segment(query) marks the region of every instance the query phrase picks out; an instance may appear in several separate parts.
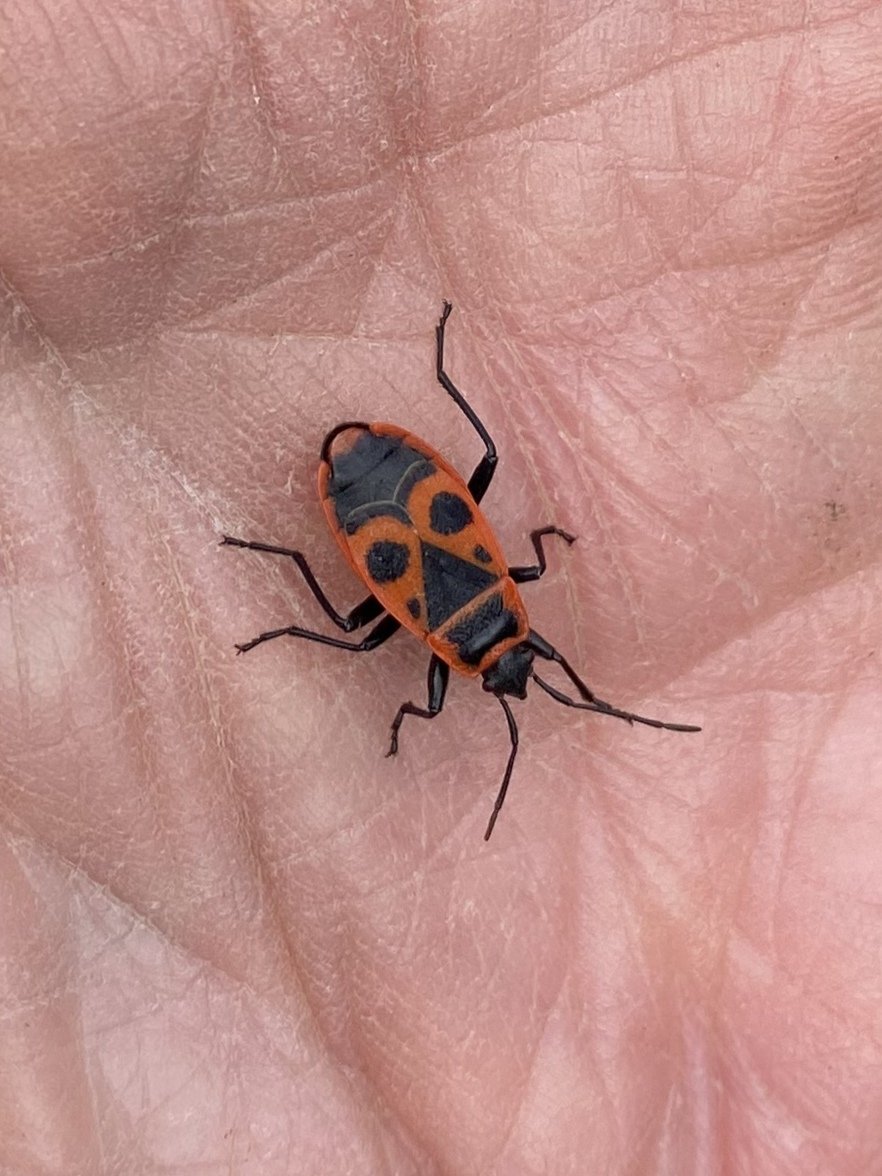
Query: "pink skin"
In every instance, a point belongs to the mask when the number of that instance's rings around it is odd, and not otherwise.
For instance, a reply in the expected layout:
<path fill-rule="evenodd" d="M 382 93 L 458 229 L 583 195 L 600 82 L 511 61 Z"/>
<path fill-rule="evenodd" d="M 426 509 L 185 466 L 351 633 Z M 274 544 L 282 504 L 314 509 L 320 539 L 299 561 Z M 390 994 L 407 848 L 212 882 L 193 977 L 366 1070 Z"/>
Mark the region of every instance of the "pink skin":
<path fill-rule="evenodd" d="M 880 687 L 882 155 L 882 8 L 862 3 L 700 5 L 421 3 L 215 5 L 209 1 L 7 3 L 0 6 L 4 53 L 0 159 L 0 575 L 0 1168 L 4 1173 L 471 1174 L 869 1174 L 882 1163 L 882 701 Z M 325 527 L 313 484 L 323 432 L 345 417 L 394 420 L 425 436 L 467 472 L 481 446 L 432 378 L 432 329 L 443 295 L 453 300 L 448 366 L 495 434 L 504 460 L 485 504 L 513 563 L 529 561 L 528 529 L 550 521 L 579 533 L 575 548 L 550 540 L 548 578 L 523 590 L 534 622 L 609 700 L 660 718 L 703 723 L 701 736 L 651 731 L 559 708 L 536 689 L 516 711 L 523 745 L 506 808 L 488 845 L 481 838 L 508 750 L 503 714 L 475 683 L 454 679 L 446 712 L 432 724 L 407 721 L 397 762 L 383 760 L 389 722 L 402 699 L 423 700 L 426 651 L 405 634 L 364 658 L 280 639 L 237 660 L 232 643 L 290 622 L 333 631 L 288 562 L 215 546 L 220 531 L 301 547 L 341 609 L 361 596 Z"/>

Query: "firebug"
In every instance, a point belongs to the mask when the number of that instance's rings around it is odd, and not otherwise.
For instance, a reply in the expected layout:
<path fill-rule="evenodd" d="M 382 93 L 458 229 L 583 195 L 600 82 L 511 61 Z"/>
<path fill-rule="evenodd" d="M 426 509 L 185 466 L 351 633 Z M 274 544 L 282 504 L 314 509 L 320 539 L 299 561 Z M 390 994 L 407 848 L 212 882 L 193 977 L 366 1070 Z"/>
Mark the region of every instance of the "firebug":
<path fill-rule="evenodd" d="M 443 709 L 451 669 L 467 677 L 481 676 L 484 690 L 494 695 L 505 713 L 510 739 L 510 753 L 484 838 L 489 839 L 506 796 L 518 748 L 518 730 L 508 698 L 525 699 L 529 680 L 563 705 L 672 731 L 697 732 L 697 726 L 664 722 L 618 709 L 596 696 L 557 649 L 532 629 L 517 585 L 540 579 L 547 569 L 543 540 L 553 534 L 571 545 L 576 537 L 554 526 L 539 527 L 530 534 L 537 563 L 510 567 L 479 505 L 494 477 L 498 460 L 496 447 L 484 424 L 444 370 L 445 329 L 452 307 L 445 301 L 436 330 L 436 378 L 479 435 L 486 451 L 467 483 L 431 445 L 395 424 L 348 421 L 334 427 L 322 443 L 318 480 L 318 492 L 329 525 L 348 563 L 369 589 L 369 595 L 345 615 L 338 612 L 329 601 L 301 551 L 224 536 L 221 544 L 291 557 L 325 614 L 346 634 L 377 621 L 361 641 L 350 642 L 293 625 L 268 631 L 236 647 L 240 654 L 281 635 L 302 638 L 352 652 L 373 651 L 404 626 L 430 648 L 427 706 L 407 702 L 400 707 L 391 726 L 390 757 L 398 751 L 399 732 L 406 715 L 434 719 Z M 536 658 L 557 664 L 579 693 L 576 701 L 539 676 L 535 669 Z"/>

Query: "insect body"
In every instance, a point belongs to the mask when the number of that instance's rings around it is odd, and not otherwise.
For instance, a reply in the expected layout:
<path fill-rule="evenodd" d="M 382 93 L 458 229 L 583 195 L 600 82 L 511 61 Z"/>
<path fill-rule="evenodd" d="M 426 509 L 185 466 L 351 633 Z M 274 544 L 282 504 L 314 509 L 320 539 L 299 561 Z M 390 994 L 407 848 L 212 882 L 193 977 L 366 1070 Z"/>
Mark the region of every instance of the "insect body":
<path fill-rule="evenodd" d="M 461 477 L 428 444 L 394 425 L 349 423 L 338 426 L 324 442 L 318 488 L 329 524 L 350 564 L 390 615 L 427 643 L 434 654 L 451 667 L 471 677 L 480 674 L 528 636 L 528 617 L 497 540 Z"/>
<path fill-rule="evenodd" d="M 479 506 L 497 466 L 497 449 L 483 424 L 443 369 L 445 327 L 452 307 L 446 302 L 436 330 L 436 375 L 445 390 L 472 424 L 485 446 L 485 453 L 467 483 L 431 446 L 395 424 L 346 422 L 333 429 L 324 440 L 317 484 L 327 520 L 350 565 L 368 587 L 371 594 L 346 615 L 338 613 L 325 596 L 301 552 L 224 536 L 221 543 L 291 557 L 326 614 L 346 633 L 377 621 L 361 642 L 350 642 L 293 626 L 266 632 L 237 648 L 240 653 L 277 636 L 295 636 L 357 653 L 375 649 L 404 625 L 430 647 L 427 707 L 404 702 L 393 721 L 388 755 L 397 753 L 399 730 L 406 715 L 433 719 L 444 706 L 450 668 L 466 676 L 483 676 L 483 688 L 496 696 L 506 716 L 512 750 L 484 837 L 489 839 L 506 795 L 518 748 L 517 726 L 507 696 L 525 699 L 528 679 L 564 705 L 670 730 L 699 731 L 695 726 L 667 723 L 623 711 L 597 698 L 560 653 L 531 628 L 517 585 L 539 579 L 547 568 L 542 539 L 553 534 L 572 544 L 575 536 L 549 525 L 530 534 L 538 563 L 510 568 Z M 580 695 L 577 701 L 542 679 L 533 668 L 536 657 L 557 663 Z"/>

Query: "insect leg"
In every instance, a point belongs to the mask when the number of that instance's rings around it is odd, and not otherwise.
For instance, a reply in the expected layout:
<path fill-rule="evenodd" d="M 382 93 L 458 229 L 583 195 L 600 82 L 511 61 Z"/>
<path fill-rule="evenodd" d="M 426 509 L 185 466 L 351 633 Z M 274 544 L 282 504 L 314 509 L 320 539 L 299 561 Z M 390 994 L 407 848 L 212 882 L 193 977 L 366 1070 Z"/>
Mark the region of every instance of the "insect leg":
<path fill-rule="evenodd" d="M 582 680 L 572 667 L 558 651 L 534 631 L 531 630 L 527 643 L 539 656 L 556 663 L 561 667 L 576 687 L 583 700 L 581 702 L 571 699 L 534 673 L 533 678 L 537 685 L 557 701 L 566 706 L 593 711 L 622 719 L 632 724 L 637 723 L 661 729 L 686 732 L 696 732 L 702 729 L 697 726 L 664 722 L 622 710 L 597 697 Z"/>
<path fill-rule="evenodd" d="M 547 526 L 531 531 L 530 538 L 539 562 L 535 565 L 519 566 L 508 568 L 508 575 L 517 583 L 523 583 L 538 580 L 545 574 L 547 564 L 542 542 L 543 536 L 554 535 L 564 539 L 569 546 L 576 541 L 576 537 L 565 531 L 553 526 Z"/>
<path fill-rule="evenodd" d="M 496 695 L 506 715 L 511 743 L 511 749 L 503 778 L 484 836 L 485 841 L 489 840 L 500 811 L 504 803 L 518 750 L 518 731 L 514 716 L 508 703 L 502 695 Z"/>
<path fill-rule="evenodd" d="M 427 708 L 418 707 L 411 702 L 406 702 L 399 708 L 391 727 L 391 739 L 387 757 L 396 755 L 398 748 L 398 734 L 405 716 L 409 714 L 428 719 L 436 717 L 443 708 L 449 679 L 449 666 L 434 654 L 430 659 L 427 678 L 428 703 Z"/>
<path fill-rule="evenodd" d="M 367 652 L 375 649 L 382 644 L 400 628 L 400 622 L 387 614 L 360 642 L 351 642 L 311 631 L 296 626 L 292 626 L 265 632 L 248 642 L 236 645 L 237 653 L 244 653 L 264 642 L 284 635 L 301 638 L 352 652 Z"/>
<path fill-rule="evenodd" d="M 496 447 L 485 426 L 462 394 L 452 382 L 444 370 L 444 343 L 446 323 L 452 309 L 452 304 L 444 300 L 440 321 L 436 328 L 436 376 L 446 391 L 466 417 L 485 445 L 485 455 L 473 472 L 468 483 L 468 488 L 476 502 L 480 502 L 491 482 L 498 462 Z"/>
<path fill-rule="evenodd" d="M 371 595 L 357 605 L 347 614 L 340 614 L 331 604 L 320 586 L 302 553 L 294 550 L 258 542 L 250 542 L 224 535 L 221 540 L 221 544 L 289 557 L 295 562 L 311 592 L 327 616 L 341 629 L 347 633 L 361 627 L 380 616 L 384 610 L 381 604 Z"/>

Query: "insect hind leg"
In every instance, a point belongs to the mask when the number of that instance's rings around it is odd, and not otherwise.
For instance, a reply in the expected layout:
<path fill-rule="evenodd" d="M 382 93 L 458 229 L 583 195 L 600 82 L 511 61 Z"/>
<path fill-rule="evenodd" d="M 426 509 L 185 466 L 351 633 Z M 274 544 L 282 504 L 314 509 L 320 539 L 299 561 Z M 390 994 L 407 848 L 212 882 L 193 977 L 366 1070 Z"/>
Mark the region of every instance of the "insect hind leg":
<path fill-rule="evenodd" d="M 237 653 L 246 653 L 261 643 L 283 636 L 289 636 L 303 639 L 351 652 L 368 652 L 377 648 L 392 636 L 400 627 L 400 622 L 387 614 L 360 642 L 351 642 L 295 626 L 290 626 L 262 633 L 250 641 L 236 646 Z"/>
<path fill-rule="evenodd" d="M 478 434 L 485 446 L 485 455 L 473 472 L 468 483 L 468 488 L 475 501 L 480 503 L 493 478 L 498 462 L 498 454 L 494 443 L 486 427 L 444 370 L 444 347 L 446 324 L 452 310 L 452 303 L 444 301 L 440 320 L 436 328 L 436 377 Z"/>
<path fill-rule="evenodd" d="M 383 613 L 383 607 L 374 596 L 369 596 L 358 604 L 347 614 L 340 614 L 330 602 L 319 584 L 306 559 L 301 552 L 291 549 L 259 542 L 247 541 L 224 535 L 219 544 L 285 556 L 292 559 L 301 573 L 310 591 L 325 613 L 343 632 L 349 633 L 373 621 Z"/>

